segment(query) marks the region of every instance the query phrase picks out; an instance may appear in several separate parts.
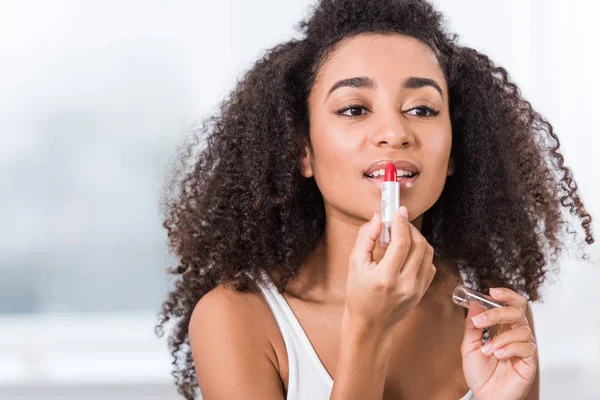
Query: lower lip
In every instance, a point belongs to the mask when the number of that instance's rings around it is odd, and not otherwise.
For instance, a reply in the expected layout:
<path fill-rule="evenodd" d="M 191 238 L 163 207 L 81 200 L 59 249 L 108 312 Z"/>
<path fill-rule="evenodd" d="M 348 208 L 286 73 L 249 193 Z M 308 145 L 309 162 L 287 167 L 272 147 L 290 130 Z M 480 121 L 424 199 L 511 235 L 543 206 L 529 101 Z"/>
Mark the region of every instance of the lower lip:
<path fill-rule="evenodd" d="M 397 181 L 400 185 L 401 190 L 402 189 L 407 189 L 413 186 L 415 182 L 421 174 L 418 174 L 410 178 L 401 177 L 397 179 Z M 384 181 L 383 177 L 379 178 L 371 178 L 364 176 L 369 183 L 376 187 L 381 188 L 382 184 Z"/>

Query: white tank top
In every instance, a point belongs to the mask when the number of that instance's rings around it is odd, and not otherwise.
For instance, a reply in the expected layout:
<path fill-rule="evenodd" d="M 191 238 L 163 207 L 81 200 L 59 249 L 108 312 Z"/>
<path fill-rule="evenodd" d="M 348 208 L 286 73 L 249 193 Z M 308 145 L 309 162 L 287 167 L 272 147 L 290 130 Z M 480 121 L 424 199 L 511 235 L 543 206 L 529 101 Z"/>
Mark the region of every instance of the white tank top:
<path fill-rule="evenodd" d="M 309 339 L 283 295 L 279 293 L 276 287 L 267 274 L 261 271 L 266 281 L 266 286 L 259 282 L 260 289 L 273 314 L 285 343 L 289 367 L 289 374 L 287 400 L 329 400 L 333 384 L 333 379 L 329 374 L 320 360 Z M 475 400 L 470 389 L 460 400 Z"/>

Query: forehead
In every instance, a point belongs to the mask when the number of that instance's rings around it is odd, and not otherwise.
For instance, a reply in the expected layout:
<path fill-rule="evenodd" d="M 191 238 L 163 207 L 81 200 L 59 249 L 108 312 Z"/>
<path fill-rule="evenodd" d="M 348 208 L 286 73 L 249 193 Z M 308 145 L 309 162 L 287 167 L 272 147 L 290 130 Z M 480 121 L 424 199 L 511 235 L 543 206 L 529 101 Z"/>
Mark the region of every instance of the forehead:
<path fill-rule="evenodd" d="M 446 85 L 443 72 L 435 55 L 429 46 L 417 39 L 409 36 L 397 34 L 362 34 L 341 41 L 329 55 L 318 71 L 316 81 L 326 86 L 330 85 L 339 79 L 356 76 L 371 76 L 378 81 L 387 80 L 397 81 L 409 76 L 429 77 L 436 80 L 442 85 Z"/>

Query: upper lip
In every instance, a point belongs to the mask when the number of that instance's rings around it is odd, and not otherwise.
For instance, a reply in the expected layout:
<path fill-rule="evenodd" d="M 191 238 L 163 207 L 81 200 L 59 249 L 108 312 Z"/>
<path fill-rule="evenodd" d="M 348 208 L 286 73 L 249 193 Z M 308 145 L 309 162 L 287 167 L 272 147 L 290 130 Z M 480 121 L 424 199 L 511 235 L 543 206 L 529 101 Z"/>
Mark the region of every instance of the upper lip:
<path fill-rule="evenodd" d="M 394 164 L 397 169 L 408 171 L 414 173 L 419 173 L 420 171 L 419 167 L 410 161 L 397 159 L 398 160 L 387 159 L 383 159 L 377 161 L 372 164 L 364 171 L 364 175 L 368 175 L 377 170 L 381 169 L 385 169 L 390 162 Z"/>

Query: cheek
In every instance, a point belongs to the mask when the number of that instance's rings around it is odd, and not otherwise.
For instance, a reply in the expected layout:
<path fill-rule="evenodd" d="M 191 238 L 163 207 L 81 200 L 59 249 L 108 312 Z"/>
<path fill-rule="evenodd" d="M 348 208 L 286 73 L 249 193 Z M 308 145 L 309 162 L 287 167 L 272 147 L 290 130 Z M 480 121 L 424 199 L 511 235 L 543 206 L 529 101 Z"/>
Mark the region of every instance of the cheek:
<path fill-rule="evenodd" d="M 439 140 L 430 141 L 424 150 L 423 154 L 426 160 L 423 160 L 424 166 L 428 172 L 427 175 L 428 187 L 431 195 L 437 197 L 442 191 L 446 181 L 451 147 L 451 139 L 444 137 Z"/>
<path fill-rule="evenodd" d="M 356 158 L 358 150 L 356 140 L 356 136 L 346 129 L 333 128 L 331 126 L 326 126 L 326 122 L 319 120 L 312 125 L 312 136 L 315 159 L 314 162 L 316 174 L 332 176 L 347 175 L 352 166 L 351 161 Z"/>
<path fill-rule="evenodd" d="M 450 133 L 446 133 L 438 135 L 438 139 L 429 141 L 425 153 L 429 159 L 430 168 L 437 173 L 445 173 L 448 166 L 452 142 Z"/>
<path fill-rule="evenodd" d="M 314 161 L 313 163 L 315 180 L 324 198 L 330 202 L 337 203 L 351 195 L 356 188 L 360 172 L 352 162 L 356 158 L 357 151 L 352 144 L 350 140 L 343 140 L 334 132 L 330 132 L 331 135 L 315 138 L 313 147 L 314 151 Z"/>
<path fill-rule="evenodd" d="M 326 182 L 324 181 L 339 179 L 344 173 L 345 168 L 347 168 L 347 161 L 349 158 L 348 150 L 344 146 L 343 142 L 339 144 L 327 137 L 324 137 L 317 141 L 314 146 L 314 165 L 315 179 L 319 182 Z"/>

